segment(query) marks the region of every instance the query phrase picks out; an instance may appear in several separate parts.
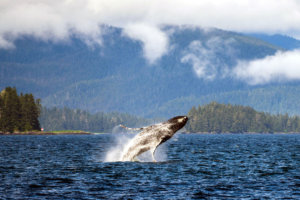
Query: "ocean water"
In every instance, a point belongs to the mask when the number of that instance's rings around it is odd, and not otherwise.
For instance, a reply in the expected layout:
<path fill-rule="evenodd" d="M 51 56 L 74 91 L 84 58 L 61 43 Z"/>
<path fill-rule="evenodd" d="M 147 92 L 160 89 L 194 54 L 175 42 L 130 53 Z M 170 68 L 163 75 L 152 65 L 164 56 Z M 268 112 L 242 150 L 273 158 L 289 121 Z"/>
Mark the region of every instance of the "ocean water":
<path fill-rule="evenodd" d="M 34 136 L 0 136 L 0 199 L 300 199 L 300 134 L 276 134 L 272 135 L 254 134 L 220 134 L 216 135 L 200 134 L 177 134 L 158 149 L 156 155 L 157 163 L 149 162 L 147 154 L 140 158 L 143 162 L 113 162 L 120 150 L 120 145 L 128 136 L 120 134 L 104 134 L 100 135 Z"/>

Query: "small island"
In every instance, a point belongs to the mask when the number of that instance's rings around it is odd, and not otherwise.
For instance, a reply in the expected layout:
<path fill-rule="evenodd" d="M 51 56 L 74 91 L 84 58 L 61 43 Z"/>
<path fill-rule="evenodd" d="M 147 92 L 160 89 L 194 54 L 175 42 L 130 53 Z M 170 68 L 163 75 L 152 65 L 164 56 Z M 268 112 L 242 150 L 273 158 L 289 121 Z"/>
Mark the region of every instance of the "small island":
<path fill-rule="evenodd" d="M 13 133 L 23 133 L 35 131 L 41 131 L 41 129 L 39 121 L 39 117 L 41 108 L 40 99 L 35 99 L 32 94 L 22 94 L 18 95 L 16 88 L 8 87 L 1 91 L 0 96 L 0 132 L 12 134 Z"/>
<path fill-rule="evenodd" d="M 185 127 L 187 133 L 300 133 L 300 116 L 290 116 L 287 114 L 273 114 L 262 112 L 257 111 L 252 108 L 248 106 L 235 105 L 227 104 L 221 104 L 216 102 L 212 102 L 209 104 L 197 107 L 192 107 L 188 114 L 189 120 L 188 124 Z"/>
<path fill-rule="evenodd" d="M 0 96 L 0 135 L 66 135 L 83 134 L 87 135 L 92 133 L 86 131 L 78 130 L 71 130 L 49 131 L 43 131 L 40 125 L 39 118 L 41 112 L 41 108 L 40 99 L 35 99 L 32 94 L 22 94 L 18 95 L 16 88 L 8 87 L 1 91 Z"/>

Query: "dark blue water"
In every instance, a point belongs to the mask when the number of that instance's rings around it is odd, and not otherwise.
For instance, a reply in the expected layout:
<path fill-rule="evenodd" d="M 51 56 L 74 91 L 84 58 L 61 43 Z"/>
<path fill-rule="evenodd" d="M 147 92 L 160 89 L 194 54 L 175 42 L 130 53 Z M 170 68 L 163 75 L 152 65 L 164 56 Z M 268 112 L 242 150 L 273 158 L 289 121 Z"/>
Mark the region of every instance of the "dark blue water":
<path fill-rule="evenodd" d="M 164 151 L 165 160 L 157 163 L 145 162 L 102 162 L 105 156 L 111 147 L 116 145 L 118 135 L 108 135 L 54 136 L 0 136 L 0 199 L 300 199 L 300 134 L 280 135 L 198 135 L 194 134 L 190 135 L 177 134 L 175 138 L 170 140 L 157 152 Z"/>

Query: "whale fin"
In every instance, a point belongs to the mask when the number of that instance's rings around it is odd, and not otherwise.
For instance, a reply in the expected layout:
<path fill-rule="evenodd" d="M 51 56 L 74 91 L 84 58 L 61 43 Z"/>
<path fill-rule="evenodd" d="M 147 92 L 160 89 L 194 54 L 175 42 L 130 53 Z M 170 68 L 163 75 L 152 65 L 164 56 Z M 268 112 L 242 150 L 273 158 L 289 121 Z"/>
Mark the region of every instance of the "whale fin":
<path fill-rule="evenodd" d="M 140 128 L 130 128 L 125 126 L 121 124 L 120 123 L 120 127 L 121 127 L 127 130 L 135 131 L 139 131 L 144 129 L 144 127 Z"/>

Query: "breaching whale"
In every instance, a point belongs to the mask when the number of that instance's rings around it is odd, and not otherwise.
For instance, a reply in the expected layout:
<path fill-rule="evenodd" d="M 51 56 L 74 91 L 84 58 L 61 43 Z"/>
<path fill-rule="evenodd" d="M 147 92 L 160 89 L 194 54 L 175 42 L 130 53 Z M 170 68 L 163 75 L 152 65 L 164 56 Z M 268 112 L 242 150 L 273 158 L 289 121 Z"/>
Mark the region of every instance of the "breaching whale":
<path fill-rule="evenodd" d="M 136 157 L 145 152 L 150 150 L 152 154 L 153 161 L 156 162 L 154 155 L 156 148 L 161 144 L 165 142 L 169 139 L 179 130 L 184 127 L 184 126 L 188 120 L 188 116 L 177 116 L 172 118 L 167 121 L 149 126 L 140 128 L 130 128 L 120 125 L 121 127 L 129 130 L 142 131 L 135 136 L 125 148 L 122 155 L 122 161 L 135 161 Z"/>

